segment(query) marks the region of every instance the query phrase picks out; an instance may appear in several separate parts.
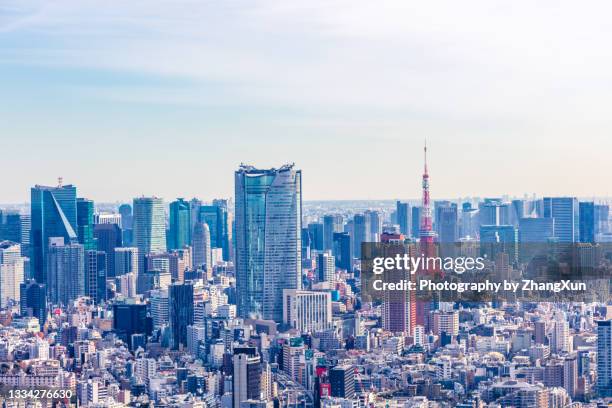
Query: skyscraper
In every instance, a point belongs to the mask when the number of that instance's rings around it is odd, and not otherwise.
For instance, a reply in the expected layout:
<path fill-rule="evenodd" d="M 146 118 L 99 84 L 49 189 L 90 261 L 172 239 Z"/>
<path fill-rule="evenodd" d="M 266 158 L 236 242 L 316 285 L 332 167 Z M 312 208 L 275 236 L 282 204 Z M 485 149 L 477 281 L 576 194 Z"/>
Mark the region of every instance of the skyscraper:
<path fill-rule="evenodd" d="M 98 249 L 94 237 L 94 201 L 83 198 L 77 198 L 77 230 L 78 240 L 84 247 L 85 251 Z"/>
<path fill-rule="evenodd" d="M 367 210 L 365 213 L 365 215 L 368 220 L 369 224 L 370 236 L 367 241 L 374 242 L 380 242 L 380 237 L 382 233 L 382 228 L 383 224 L 381 215 L 379 211 Z"/>
<path fill-rule="evenodd" d="M 129 246 L 133 245 L 133 220 L 132 207 L 128 204 L 123 204 L 119 206 L 118 210 L 121 217 L 122 239 L 124 245 Z"/>
<path fill-rule="evenodd" d="M 17 303 L 20 298 L 20 286 L 24 279 L 24 259 L 21 255 L 21 248 L 19 243 L 8 241 L 0 241 L 0 308 L 6 308 L 12 303 Z"/>
<path fill-rule="evenodd" d="M 5 240 L 17 243 L 21 243 L 22 236 L 21 229 L 21 218 L 19 212 L 4 212 L 0 211 L 0 242 Z"/>
<path fill-rule="evenodd" d="M 342 216 L 338 215 L 325 215 L 323 218 L 323 249 L 326 251 L 333 249 L 333 234 L 338 232 L 342 232 L 343 221 Z"/>
<path fill-rule="evenodd" d="M 119 248 L 115 248 L 114 253 L 114 276 L 120 276 L 127 273 L 139 274 L 139 266 L 140 258 L 138 253 L 138 249 L 133 247 L 123 247 Z M 143 260 L 144 263 L 144 257 Z"/>
<path fill-rule="evenodd" d="M 85 253 L 85 295 L 90 297 L 98 304 L 106 300 L 107 259 L 106 252 L 88 249 Z"/>
<path fill-rule="evenodd" d="M 232 358 L 233 370 L 232 382 L 233 394 L 232 396 L 233 400 L 232 408 L 240 408 L 243 406 L 241 403 L 248 400 L 258 400 L 261 398 L 262 390 L 261 384 L 262 370 L 261 360 L 255 347 L 236 347 Z"/>
<path fill-rule="evenodd" d="M 522 243 L 544 243 L 554 237 L 554 218 L 521 218 L 519 222 L 519 241 Z"/>
<path fill-rule="evenodd" d="M 113 329 L 117 334 L 121 338 L 125 341 L 130 349 L 132 349 L 132 336 L 136 334 L 150 334 L 150 330 L 146 316 L 147 310 L 146 304 L 142 303 L 124 302 L 126 303 L 117 303 L 113 304 Z"/>
<path fill-rule="evenodd" d="M 134 245 L 138 248 L 140 257 L 144 257 L 148 253 L 166 252 L 166 239 L 165 216 L 164 208 L 162 199 L 157 197 L 140 197 L 133 200 L 134 221 L 133 230 Z"/>
<path fill-rule="evenodd" d="M 396 210 L 397 224 L 399 224 L 400 229 L 400 233 L 408 236 L 411 234 L 410 215 L 410 207 L 408 203 L 403 203 L 397 200 L 396 205 Z"/>
<path fill-rule="evenodd" d="M 62 237 L 66 243 L 77 242 L 77 232 L 76 187 L 71 185 L 64 185 L 60 183 L 57 187 L 50 187 L 37 185 L 31 189 L 31 240 L 32 251 L 31 268 L 34 278 L 39 283 L 46 283 L 46 267 L 47 249 L 49 245 L 49 237 Z"/>
<path fill-rule="evenodd" d="M 199 211 L 199 221 L 208 224 L 210 235 L 210 242 L 211 248 L 221 248 L 222 250 L 224 260 L 229 260 L 229 238 L 231 235 L 229 232 L 229 217 L 226 200 L 214 200 L 213 205 L 201 205 Z"/>
<path fill-rule="evenodd" d="M 513 225 L 484 225 L 480 227 L 480 233 L 481 255 L 485 255 L 489 257 L 489 259 L 495 259 L 498 252 L 504 252 L 508 254 L 511 263 L 516 261 L 518 257 L 518 231 Z"/>
<path fill-rule="evenodd" d="M 316 262 L 317 278 L 319 282 L 326 282 L 333 283 L 335 271 L 335 259 L 333 255 L 329 252 L 324 252 L 318 254 Z"/>
<path fill-rule="evenodd" d="M 76 243 L 65 243 L 63 238 L 60 237 L 56 238 L 52 238 L 47 252 L 47 262 L 48 268 L 47 285 L 49 293 L 49 299 L 51 303 L 56 304 L 67 305 L 78 297 L 85 295 L 85 255 L 83 245 Z"/>
<path fill-rule="evenodd" d="M 194 288 L 191 282 L 175 283 L 170 285 L 168 293 L 169 299 L 169 319 L 171 334 L 171 346 L 174 350 L 179 349 L 180 345 L 187 346 L 187 326 L 192 325 L 194 316 Z"/>
<path fill-rule="evenodd" d="M 122 247 L 122 235 L 121 228 L 116 224 L 96 224 L 94 227 L 94 236 L 97 242 L 97 249 L 106 253 L 107 266 L 106 270 L 108 277 L 115 277 L 115 248 Z"/>
<path fill-rule="evenodd" d="M 337 268 L 343 269 L 347 271 L 352 272 L 352 263 L 353 259 L 352 252 L 351 239 L 348 232 L 344 232 L 333 233 L 333 254 L 335 258 L 335 263 Z"/>
<path fill-rule="evenodd" d="M 192 238 L 193 260 L 193 268 L 199 268 L 205 265 L 208 271 L 212 266 L 211 239 L 209 225 L 198 221 L 195 225 Z"/>
<path fill-rule="evenodd" d="M 612 396 L 612 325 L 610 320 L 597 321 L 597 392 L 602 397 L 608 397 Z"/>
<path fill-rule="evenodd" d="M 353 366 L 347 365 L 345 366 L 337 366 L 329 370 L 329 379 L 331 387 L 331 396 L 350 399 L 355 397 L 355 370 Z"/>
<path fill-rule="evenodd" d="M 169 226 L 168 249 L 180 249 L 191 244 L 191 212 L 189 203 L 182 198 L 180 198 L 169 204 Z"/>
<path fill-rule="evenodd" d="M 421 207 L 417 206 L 413 206 L 411 209 L 411 233 L 410 235 L 415 238 L 420 236 L 419 235 L 421 218 Z"/>
<path fill-rule="evenodd" d="M 573 197 L 546 197 L 543 199 L 544 213 L 544 218 L 554 218 L 555 235 L 559 243 L 575 243 L 579 238 L 579 211 L 577 199 Z"/>
<path fill-rule="evenodd" d="M 449 203 L 448 205 L 438 207 L 436 213 L 436 224 L 438 236 L 438 241 L 441 243 L 456 243 L 458 240 L 458 212 L 457 205 L 453 203 Z"/>
<path fill-rule="evenodd" d="M 593 202 L 579 202 L 579 238 L 580 242 L 587 243 L 595 243 L 595 207 Z"/>
<path fill-rule="evenodd" d="M 45 285 L 37 283 L 33 280 L 29 280 L 20 284 L 20 314 L 23 316 L 32 316 L 38 318 L 39 323 L 42 327 L 45 324 L 47 312 L 46 291 Z"/>
<path fill-rule="evenodd" d="M 241 316 L 255 315 L 280 322 L 282 321 L 282 289 L 301 289 L 301 171 L 294 169 L 293 165 L 285 165 L 278 169 L 261 170 L 250 166 L 243 165 L 235 173 L 236 218 L 235 222 L 236 242 L 236 281 L 238 300 L 238 311 Z"/>
<path fill-rule="evenodd" d="M 324 234 L 323 227 L 323 223 L 310 223 L 307 227 L 308 232 L 310 240 L 310 246 L 311 250 L 322 251 L 324 247 L 323 242 Z"/>
<path fill-rule="evenodd" d="M 511 224 L 511 218 L 512 211 L 509 203 L 503 201 L 499 198 L 486 198 L 483 202 L 479 203 L 479 211 L 480 225 L 507 225 Z"/>
<path fill-rule="evenodd" d="M 353 220 L 353 252 L 355 257 L 360 259 L 361 255 L 361 251 L 362 243 L 366 242 L 370 242 L 370 223 L 369 218 L 364 214 L 355 214 Z"/>

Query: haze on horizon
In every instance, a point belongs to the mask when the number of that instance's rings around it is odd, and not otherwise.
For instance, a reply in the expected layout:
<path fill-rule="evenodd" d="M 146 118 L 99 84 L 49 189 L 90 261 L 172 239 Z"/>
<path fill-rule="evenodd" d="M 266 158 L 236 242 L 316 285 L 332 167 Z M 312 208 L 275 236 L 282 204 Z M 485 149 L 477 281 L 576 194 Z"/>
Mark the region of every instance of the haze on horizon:
<path fill-rule="evenodd" d="M 277 167 L 290 161 L 303 171 L 304 200 L 419 198 L 423 139 L 428 139 L 432 198 L 542 195 L 611 196 L 608 175 L 612 173 L 612 118 L 609 98 L 612 90 L 611 3 L 600 1 L 582 4 L 567 1 L 519 2 L 487 1 L 461 2 L 350 1 L 346 0 L 205 2 L 193 0 L 76 1 L 4 0 L 0 6 L 0 133 L 3 179 L 0 203 L 28 202 L 30 187 L 37 184 L 55 185 L 58 176 L 77 186 L 79 195 L 106 202 L 153 194 L 170 199 L 196 196 L 206 200 L 234 195 L 233 173 L 242 161 L 260 167 Z"/>

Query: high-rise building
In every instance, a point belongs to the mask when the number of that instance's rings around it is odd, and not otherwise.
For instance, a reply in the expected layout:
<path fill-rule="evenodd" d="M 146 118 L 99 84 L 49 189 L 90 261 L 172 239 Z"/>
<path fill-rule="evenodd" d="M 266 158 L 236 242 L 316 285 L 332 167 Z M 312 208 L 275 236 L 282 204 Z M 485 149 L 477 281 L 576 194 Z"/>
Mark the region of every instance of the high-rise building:
<path fill-rule="evenodd" d="M 353 253 L 356 258 L 360 258 L 361 256 L 362 243 L 366 242 L 370 242 L 371 235 L 369 218 L 364 214 L 355 214 L 353 220 Z"/>
<path fill-rule="evenodd" d="M 334 256 L 329 252 L 318 253 L 316 263 L 317 278 L 319 282 L 324 282 L 333 283 L 334 279 L 336 265 Z"/>
<path fill-rule="evenodd" d="M 22 252 L 22 256 L 31 257 L 31 214 L 20 214 L 20 226 L 21 238 L 20 240 Z M 29 278 L 30 276 L 29 271 L 26 271 Z"/>
<path fill-rule="evenodd" d="M 413 206 L 411 209 L 411 234 L 409 234 L 413 237 L 418 237 L 419 235 L 420 227 L 421 211 L 421 207 L 417 206 Z"/>
<path fill-rule="evenodd" d="M 478 209 L 473 208 L 469 202 L 465 202 L 462 204 L 461 221 L 461 230 L 460 237 L 465 238 L 469 237 L 474 238 L 478 235 L 479 231 L 479 222 Z"/>
<path fill-rule="evenodd" d="M 293 165 L 285 165 L 278 169 L 261 170 L 243 164 L 235 174 L 236 218 L 235 222 L 236 264 L 236 284 L 238 295 L 238 311 L 240 316 L 245 317 L 255 315 L 278 322 L 282 322 L 282 289 L 301 289 L 301 171 L 294 169 Z"/>
<path fill-rule="evenodd" d="M 355 397 L 355 370 L 353 366 L 347 365 L 342 366 L 336 366 L 329 370 L 329 378 L 331 389 L 331 396 L 336 397 L 351 399 Z"/>
<path fill-rule="evenodd" d="M 232 382 L 233 396 L 232 394 L 233 401 L 232 408 L 242 408 L 242 401 L 247 401 L 260 400 L 262 395 L 262 367 L 261 360 L 256 348 L 252 347 L 236 347 L 232 357 L 233 371 Z"/>
<path fill-rule="evenodd" d="M 571 351 L 569 327 L 568 323 L 565 319 L 558 318 L 554 322 L 554 326 L 552 331 L 551 346 L 551 351 L 558 353 L 567 353 Z"/>
<path fill-rule="evenodd" d="M 108 277 L 115 277 L 115 249 L 122 246 L 122 231 L 118 224 L 110 223 L 108 224 L 96 224 L 94 227 L 94 236 L 97 242 L 97 249 L 102 252 L 106 253 L 106 258 L 107 266 L 106 270 Z"/>
<path fill-rule="evenodd" d="M 310 239 L 310 249 L 313 250 L 322 251 L 324 247 L 323 243 L 324 235 L 324 227 L 322 223 L 310 223 L 307 227 L 308 234 Z"/>
<path fill-rule="evenodd" d="M 580 242 L 585 243 L 595 243 L 595 206 L 593 202 L 579 202 L 579 238 Z"/>
<path fill-rule="evenodd" d="M 223 260 L 228 261 L 230 260 L 230 245 L 231 229 L 227 200 L 218 199 L 213 201 L 213 205 L 201 205 L 199 209 L 199 221 L 208 224 L 211 238 L 210 241 L 211 248 L 222 248 Z"/>
<path fill-rule="evenodd" d="M 33 280 L 29 280 L 20 284 L 20 312 L 21 316 L 30 316 L 38 318 L 41 327 L 45 324 L 47 313 L 46 289 L 45 285 L 37 283 Z"/>
<path fill-rule="evenodd" d="M 285 289 L 283 292 L 283 322 L 292 328 L 296 329 L 301 333 L 315 333 L 331 329 L 332 325 L 331 292 L 298 290 L 292 289 Z"/>
<path fill-rule="evenodd" d="M 573 355 L 566 356 L 563 363 L 563 386 L 571 398 L 575 398 L 577 393 L 578 383 L 578 366 L 577 357 L 574 353 Z"/>
<path fill-rule="evenodd" d="M 383 291 L 383 298 L 381 310 L 382 324 L 383 328 L 387 331 L 404 335 L 412 335 L 416 324 L 416 310 L 412 309 L 415 301 L 411 301 L 415 293 L 405 290 L 400 291 L 392 290 Z M 403 246 L 406 238 L 403 234 L 383 234 L 381 241 L 384 245 L 380 247 L 385 251 L 385 256 L 403 255 L 406 248 L 409 256 L 415 256 L 416 249 L 415 245 Z M 386 279 L 390 282 L 397 283 L 403 280 L 411 280 L 414 276 L 407 270 L 399 270 L 391 274 Z"/>
<path fill-rule="evenodd" d="M 195 225 L 192 237 L 193 263 L 193 267 L 197 269 L 205 266 L 205 270 L 210 270 L 212 267 L 211 238 L 210 229 L 208 223 L 197 222 Z"/>
<path fill-rule="evenodd" d="M 138 248 L 130 247 L 121 247 L 114 249 L 114 276 L 120 276 L 127 273 L 133 273 L 137 275 L 139 272 L 139 264 L 140 260 Z"/>
<path fill-rule="evenodd" d="M 597 392 L 602 397 L 608 397 L 612 396 L 612 320 L 602 320 L 597 322 Z"/>
<path fill-rule="evenodd" d="M 482 225 L 480 228 L 480 233 L 481 255 L 486 256 L 490 259 L 495 259 L 498 252 L 504 252 L 508 254 L 511 263 L 515 262 L 518 258 L 518 231 L 513 225 Z"/>
<path fill-rule="evenodd" d="M 168 249 L 180 249 L 191 244 L 191 212 L 189 203 L 182 198 L 180 198 L 169 204 L 169 226 Z"/>
<path fill-rule="evenodd" d="M 382 234 L 383 221 L 380 212 L 376 211 L 368 210 L 364 213 L 366 217 L 369 221 L 370 236 L 368 240 L 371 242 L 379 242 Z"/>
<path fill-rule="evenodd" d="M 333 249 L 332 253 L 335 259 L 336 267 L 343 269 L 347 271 L 352 272 L 352 263 L 353 261 L 351 239 L 349 233 L 345 232 L 333 233 Z"/>
<path fill-rule="evenodd" d="M 113 329 L 116 334 L 125 341 L 129 348 L 132 349 L 132 343 L 133 335 L 140 335 L 144 334 L 146 336 L 151 334 L 150 322 L 147 317 L 147 311 L 146 304 L 142 303 L 134 303 L 130 301 L 123 303 L 117 303 L 113 304 Z"/>
<path fill-rule="evenodd" d="M 435 311 L 433 314 L 433 333 L 440 337 L 443 334 L 453 337 L 457 336 L 459 332 L 459 315 L 457 311 L 451 311 L 447 312 L 439 311 Z"/>
<path fill-rule="evenodd" d="M 554 218 L 521 218 L 519 222 L 519 241 L 522 243 L 544 243 L 553 238 L 555 234 L 554 229 Z"/>
<path fill-rule="evenodd" d="M 107 259 L 107 255 L 106 252 L 93 250 L 87 250 L 85 253 L 85 295 L 93 299 L 98 304 L 106 300 Z"/>
<path fill-rule="evenodd" d="M 128 246 L 133 245 L 133 217 L 132 208 L 130 204 L 121 204 L 118 209 L 121 219 L 122 237 L 123 245 Z"/>
<path fill-rule="evenodd" d="M 605 233 L 609 232 L 609 205 L 603 204 L 596 204 L 594 209 L 595 213 L 595 235 Z"/>
<path fill-rule="evenodd" d="M 396 212 L 397 224 L 399 224 L 400 229 L 400 233 L 408 236 L 411 234 L 410 215 L 410 207 L 408 203 L 404 203 L 396 200 Z"/>
<path fill-rule="evenodd" d="M 20 286 L 24 281 L 24 258 L 21 254 L 21 248 L 19 243 L 8 241 L 0 241 L 0 308 L 6 308 L 12 304 L 16 304 L 20 299 Z"/>
<path fill-rule="evenodd" d="M 148 253 L 166 252 L 166 237 L 165 216 L 163 200 L 157 197 L 141 197 L 133 199 L 133 232 L 134 246 L 138 248 L 140 257 L 144 257 Z"/>
<path fill-rule="evenodd" d="M 325 215 L 323 218 L 323 249 L 326 251 L 333 250 L 333 234 L 335 233 L 342 232 L 343 222 L 342 216 L 338 215 Z"/>
<path fill-rule="evenodd" d="M 83 245 L 76 243 L 65 243 L 62 237 L 51 238 L 47 254 L 47 286 L 49 294 L 49 299 L 51 303 L 56 304 L 67 305 L 80 296 L 85 295 L 85 254 Z"/>
<path fill-rule="evenodd" d="M 185 282 L 183 283 L 175 283 L 169 286 L 168 297 L 169 295 L 169 322 L 171 333 L 171 347 L 176 350 L 182 346 L 187 347 L 187 326 L 192 325 L 194 316 L 194 288 L 192 282 Z"/>
<path fill-rule="evenodd" d="M 512 217 L 512 211 L 510 205 L 510 203 L 504 202 L 499 198 L 486 198 L 483 202 L 479 203 L 479 210 L 480 226 L 487 225 L 512 225 L 511 221 Z"/>
<path fill-rule="evenodd" d="M 520 219 L 526 217 L 525 213 L 526 205 L 525 200 L 517 199 L 511 201 L 510 218 L 510 223 L 516 227 L 517 227 Z"/>
<path fill-rule="evenodd" d="M 436 210 L 436 226 L 439 242 L 449 244 L 458 242 L 458 210 L 457 205 L 453 203 L 449 203 L 448 205 L 438 207 Z"/>
<path fill-rule="evenodd" d="M 76 186 L 60 184 L 57 187 L 50 187 L 37 185 L 31 189 L 31 235 L 30 244 L 32 248 L 31 255 L 31 269 L 33 277 L 39 283 L 47 283 L 46 275 L 47 271 L 46 263 L 50 237 L 62 237 L 67 244 L 78 241 L 77 232 Z"/>
<path fill-rule="evenodd" d="M 6 212 L 0 211 L 0 241 L 9 241 L 17 243 L 21 243 L 22 237 L 22 232 L 21 217 L 18 212 Z"/>
<path fill-rule="evenodd" d="M 578 241 L 579 237 L 579 211 L 577 198 L 571 197 L 546 197 L 543 199 L 544 213 L 544 218 L 553 218 L 554 222 L 555 236 L 560 243 L 573 243 Z"/>
<path fill-rule="evenodd" d="M 167 289 L 163 290 L 154 290 L 150 292 L 150 307 L 153 326 L 156 329 L 169 324 L 169 304 L 168 291 Z"/>
<path fill-rule="evenodd" d="M 77 207 L 77 234 L 79 243 L 83 245 L 85 251 L 98 249 L 94 236 L 94 201 L 83 198 L 78 198 L 76 203 Z"/>

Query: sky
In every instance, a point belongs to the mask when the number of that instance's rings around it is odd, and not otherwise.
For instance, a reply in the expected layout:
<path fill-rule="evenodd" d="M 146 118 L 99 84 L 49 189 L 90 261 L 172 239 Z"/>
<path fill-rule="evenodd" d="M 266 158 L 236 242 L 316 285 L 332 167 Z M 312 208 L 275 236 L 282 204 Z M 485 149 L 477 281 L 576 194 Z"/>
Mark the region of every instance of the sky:
<path fill-rule="evenodd" d="M 264 168 L 292 162 L 303 171 L 303 196 L 305 200 L 418 198 L 423 164 L 422 145 L 427 138 L 432 198 L 536 194 L 540 195 L 611 196 L 612 152 L 612 31 L 610 2 L 532 1 L 409 1 L 311 0 L 307 1 L 105 0 L 1 0 L 0 5 L 0 163 L 3 173 L 0 203 L 26 202 L 33 184 L 55 185 L 59 176 L 78 187 L 78 195 L 106 202 L 154 194 L 168 199 L 196 196 L 206 200 L 233 196 L 233 173 L 242 162 Z"/>

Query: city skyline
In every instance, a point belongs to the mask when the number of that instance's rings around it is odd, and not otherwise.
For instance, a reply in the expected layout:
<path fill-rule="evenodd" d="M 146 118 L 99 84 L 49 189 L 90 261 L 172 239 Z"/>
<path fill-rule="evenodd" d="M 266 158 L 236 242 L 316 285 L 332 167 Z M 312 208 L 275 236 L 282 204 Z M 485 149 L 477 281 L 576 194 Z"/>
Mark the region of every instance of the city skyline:
<path fill-rule="evenodd" d="M 82 187 L 83 194 L 99 202 L 155 194 L 167 199 L 188 194 L 206 199 L 231 195 L 233 170 L 244 160 L 263 169 L 294 161 L 304 172 L 304 200 L 418 198 L 419 185 L 412 176 L 420 171 L 420 147 L 425 136 L 429 141 L 436 184 L 431 197 L 521 195 L 534 192 L 544 195 L 612 196 L 603 182 L 611 170 L 607 95 L 611 82 L 612 54 L 605 40 L 611 32 L 604 13 L 566 3 L 509 6 L 496 2 L 482 2 L 476 13 L 451 2 L 439 8 L 424 4 L 387 3 L 387 7 L 345 1 L 280 4 L 269 2 L 220 4 L 185 1 L 182 8 L 159 1 L 102 7 L 96 2 L 8 1 L 0 7 L 0 85 L 8 102 L 0 107 L 3 147 L 12 153 L 2 158 L 5 168 L 19 168 L 3 191 L 0 202 L 24 202 L 28 196 L 25 187 L 63 177 Z M 435 15 L 437 29 L 426 23 Z M 544 26 L 540 23 L 552 15 L 557 17 Z"/>

